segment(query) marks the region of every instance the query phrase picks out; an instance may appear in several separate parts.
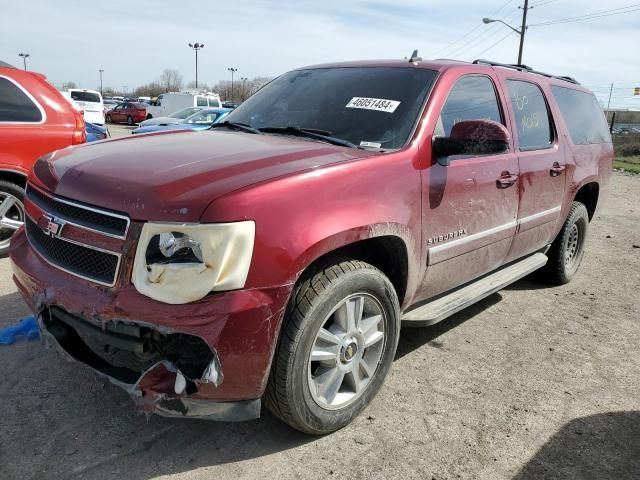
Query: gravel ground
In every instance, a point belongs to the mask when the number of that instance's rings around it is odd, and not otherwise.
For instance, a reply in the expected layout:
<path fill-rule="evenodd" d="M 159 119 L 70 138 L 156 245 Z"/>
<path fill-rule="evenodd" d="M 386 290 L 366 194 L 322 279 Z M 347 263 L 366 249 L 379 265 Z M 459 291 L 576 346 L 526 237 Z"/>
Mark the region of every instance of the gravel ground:
<path fill-rule="evenodd" d="M 593 221 L 581 271 L 571 284 L 550 289 L 527 278 L 434 327 L 403 330 L 396 360 L 385 385 L 370 407 L 350 426 L 329 436 L 314 438 L 298 434 L 265 412 L 261 420 L 240 424 L 227 424 L 137 416 L 127 395 L 81 365 L 66 362 L 54 350 L 47 350 L 35 341 L 0 347 L 0 479 L 71 478 L 199 479 L 210 478 L 418 478 L 422 479 L 493 478 L 539 479 L 544 478 L 614 479 L 640 478 L 640 341 L 639 322 L 640 250 L 640 234 L 640 178 L 615 175 L 608 202 Z M 8 260 L 0 260 L 0 327 L 14 322 L 28 313 L 11 281 Z"/>

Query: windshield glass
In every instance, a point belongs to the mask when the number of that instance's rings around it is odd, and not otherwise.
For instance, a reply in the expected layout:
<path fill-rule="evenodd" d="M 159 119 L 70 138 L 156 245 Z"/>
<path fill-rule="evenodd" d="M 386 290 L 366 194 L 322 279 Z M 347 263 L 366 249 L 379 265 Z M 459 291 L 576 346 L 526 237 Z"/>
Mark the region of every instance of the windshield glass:
<path fill-rule="evenodd" d="M 88 102 L 97 103 L 101 103 L 100 95 L 97 93 L 81 91 L 71 91 L 70 94 L 71 98 L 76 101 Z"/>
<path fill-rule="evenodd" d="M 202 109 L 200 108 L 192 107 L 188 107 L 175 112 L 169 115 L 171 118 L 185 119 L 194 113 Z"/>
<path fill-rule="evenodd" d="M 348 67 L 344 68 L 326 68 L 291 71 L 277 78 L 246 101 L 226 117 L 226 121 L 246 124 L 258 129 L 269 127 L 293 127 L 322 131 L 334 138 L 342 139 L 362 147 L 393 149 L 401 148 L 406 142 L 437 73 L 428 69 L 409 67 L 404 68 L 382 67 Z"/>
<path fill-rule="evenodd" d="M 209 124 L 213 123 L 216 119 L 220 113 L 209 110 L 204 110 L 194 114 L 190 116 L 186 119 L 186 123 L 194 124 L 196 123 Z"/>

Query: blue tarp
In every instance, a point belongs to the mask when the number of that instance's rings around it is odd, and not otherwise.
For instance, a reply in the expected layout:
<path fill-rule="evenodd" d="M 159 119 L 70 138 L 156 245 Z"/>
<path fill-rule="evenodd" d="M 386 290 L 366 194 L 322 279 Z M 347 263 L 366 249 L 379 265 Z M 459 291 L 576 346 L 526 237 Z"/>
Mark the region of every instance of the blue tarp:
<path fill-rule="evenodd" d="M 34 316 L 30 315 L 22 320 L 19 324 L 0 329 L 0 345 L 6 345 L 13 344 L 18 336 L 23 335 L 30 340 L 39 338 L 38 326 Z"/>

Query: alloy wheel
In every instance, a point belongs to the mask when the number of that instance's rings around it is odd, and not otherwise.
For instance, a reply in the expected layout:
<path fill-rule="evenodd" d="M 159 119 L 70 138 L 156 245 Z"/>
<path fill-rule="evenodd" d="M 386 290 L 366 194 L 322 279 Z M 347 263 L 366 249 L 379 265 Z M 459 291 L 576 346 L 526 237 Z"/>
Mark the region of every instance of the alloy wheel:
<path fill-rule="evenodd" d="M 370 294 L 358 293 L 349 296 L 340 302 L 325 319 L 313 343 L 308 364 L 308 379 L 311 396 L 320 407 L 330 410 L 340 409 L 355 402 L 363 393 L 375 375 L 383 353 L 385 338 L 383 309 L 379 302 Z"/>
<path fill-rule="evenodd" d="M 15 231 L 19 229 L 23 225 L 25 216 L 23 203 L 20 199 L 6 192 L 0 191 L 0 250 L 7 248 L 10 242 L 11 238 Z"/>

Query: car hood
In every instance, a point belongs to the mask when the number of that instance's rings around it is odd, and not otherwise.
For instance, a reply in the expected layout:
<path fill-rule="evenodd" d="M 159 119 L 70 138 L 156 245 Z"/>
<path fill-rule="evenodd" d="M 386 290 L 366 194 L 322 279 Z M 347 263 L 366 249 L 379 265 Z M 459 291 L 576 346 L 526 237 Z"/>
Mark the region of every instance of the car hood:
<path fill-rule="evenodd" d="M 149 126 L 165 124 L 173 124 L 182 123 L 184 120 L 178 118 L 168 117 L 155 117 L 144 121 L 140 123 L 140 126 Z"/>
<path fill-rule="evenodd" d="M 354 160 L 376 154 L 370 151 L 330 145 L 325 143 L 283 136 L 217 130 L 197 132 L 174 132 L 128 137 L 63 149 L 37 160 L 33 171 L 38 183 L 59 196 L 124 213 L 136 220 L 178 221 L 193 222 L 198 221 L 209 203 L 227 193 L 259 182 L 332 164 Z"/>

